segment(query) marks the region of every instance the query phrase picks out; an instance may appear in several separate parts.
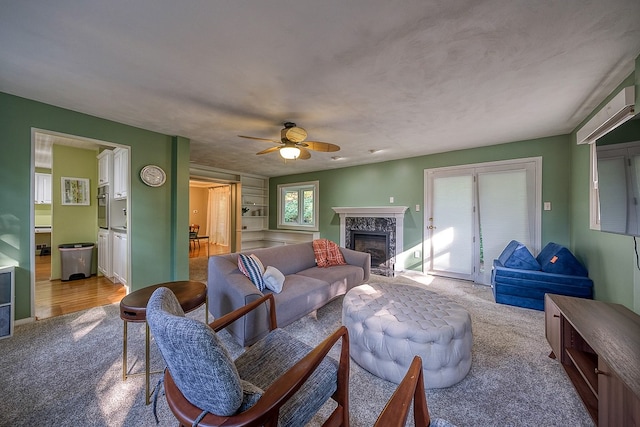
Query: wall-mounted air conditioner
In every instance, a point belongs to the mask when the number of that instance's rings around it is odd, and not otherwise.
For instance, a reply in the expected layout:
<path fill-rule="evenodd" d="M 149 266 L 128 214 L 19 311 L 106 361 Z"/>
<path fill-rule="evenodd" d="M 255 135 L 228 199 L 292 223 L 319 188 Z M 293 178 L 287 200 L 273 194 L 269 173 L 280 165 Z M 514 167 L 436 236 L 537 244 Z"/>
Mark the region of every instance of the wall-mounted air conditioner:
<path fill-rule="evenodd" d="M 621 91 L 613 98 L 592 118 L 581 128 L 577 132 L 577 144 L 591 143 L 598 139 L 630 119 L 635 115 L 634 109 L 635 101 L 635 86 L 630 86 L 625 88 Z"/>

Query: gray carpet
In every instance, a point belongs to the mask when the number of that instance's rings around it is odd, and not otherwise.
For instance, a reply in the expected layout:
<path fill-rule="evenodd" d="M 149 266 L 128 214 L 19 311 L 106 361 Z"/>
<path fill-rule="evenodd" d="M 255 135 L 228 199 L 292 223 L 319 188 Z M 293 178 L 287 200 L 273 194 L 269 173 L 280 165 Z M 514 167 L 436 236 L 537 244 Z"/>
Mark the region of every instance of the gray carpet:
<path fill-rule="evenodd" d="M 36 425 L 155 426 L 151 408 L 144 404 L 144 378 L 136 375 L 122 382 L 122 327 L 118 303 L 16 327 L 14 337 L 0 341 L 0 391 L 0 425 Z M 459 426 L 588 426 L 593 424 L 558 362 L 548 358 L 549 348 L 544 336 L 544 317 L 542 312 L 495 304 L 489 288 L 458 281 L 420 276 L 390 279 L 376 276 L 372 280 L 415 284 L 449 296 L 467 308 L 472 315 L 474 340 L 472 369 L 463 381 L 446 389 L 426 391 L 431 416 L 444 418 Z M 353 427 L 372 425 L 396 385 L 375 377 L 352 362 L 350 385 L 351 419 Z M 342 297 L 318 311 L 316 316 L 308 316 L 287 327 L 287 331 L 314 346 L 340 325 Z M 141 372 L 144 354 L 144 330 L 141 324 L 129 324 L 129 364 L 133 371 Z M 162 397 L 157 405 L 161 426 L 177 425 Z M 162 360 L 152 344 L 152 365 L 154 369 L 162 368 Z M 242 350 L 223 332 L 223 337 L 233 354 Z M 327 404 L 311 425 L 319 425 L 321 416 L 329 411 Z M 203 320 L 202 307 L 189 315 Z M 337 348 L 331 352 L 337 358 Z"/>

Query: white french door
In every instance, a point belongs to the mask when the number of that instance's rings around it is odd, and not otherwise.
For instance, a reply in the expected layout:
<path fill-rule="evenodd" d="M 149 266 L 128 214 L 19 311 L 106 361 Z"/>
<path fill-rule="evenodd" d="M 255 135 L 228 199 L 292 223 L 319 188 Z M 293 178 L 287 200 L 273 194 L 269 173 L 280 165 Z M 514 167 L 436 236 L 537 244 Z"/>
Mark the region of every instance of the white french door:
<path fill-rule="evenodd" d="M 432 199 L 430 213 L 425 222 L 426 226 L 425 236 L 428 236 L 430 260 L 429 270 L 434 274 L 441 274 L 470 280 L 473 276 L 475 227 L 473 214 L 474 204 L 474 190 L 473 175 L 461 169 L 460 171 L 444 171 L 438 174 L 429 175 L 430 179 L 429 186 Z"/>
<path fill-rule="evenodd" d="M 514 238 L 524 244 L 536 255 L 540 248 L 541 158 L 536 158 L 425 170 L 425 243 L 424 267 L 427 273 L 469 280 L 490 285 L 490 276 L 493 259 L 497 258 L 506 245 Z"/>

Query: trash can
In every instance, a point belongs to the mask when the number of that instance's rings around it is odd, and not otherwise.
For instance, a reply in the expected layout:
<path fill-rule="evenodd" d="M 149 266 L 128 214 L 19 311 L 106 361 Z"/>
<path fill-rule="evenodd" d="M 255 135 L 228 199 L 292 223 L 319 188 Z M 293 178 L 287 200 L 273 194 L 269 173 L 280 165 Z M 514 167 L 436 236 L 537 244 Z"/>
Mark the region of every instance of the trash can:
<path fill-rule="evenodd" d="M 70 244 L 60 244 L 59 247 L 61 259 L 61 280 L 66 281 L 87 278 L 91 276 L 92 259 L 93 253 L 94 243 L 72 243 Z"/>

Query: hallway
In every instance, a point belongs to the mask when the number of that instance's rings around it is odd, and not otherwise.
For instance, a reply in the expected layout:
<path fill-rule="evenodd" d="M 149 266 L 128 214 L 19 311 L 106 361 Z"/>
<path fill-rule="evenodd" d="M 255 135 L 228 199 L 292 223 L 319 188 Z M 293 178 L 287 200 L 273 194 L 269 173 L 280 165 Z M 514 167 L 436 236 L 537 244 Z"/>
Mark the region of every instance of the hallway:
<path fill-rule="evenodd" d="M 49 280 L 51 272 L 51 255 L 35 257 L 36 268 L 35 275 L 35 314 L 37 320 L 58 316 L 90 308 L 119 302 L 125 295 L 125 288 L 120 284 L 115 284 L 102 276 L 91 276 L 90 278 L 70 281 Z M 207 250 L 204 243 L 200 248 L 196 247 L 189 250 L 190 272 L 190 279 L 197 280 L 206 280 L 206 266 Z M 229 247 L 211 244 L 209 251 L 210 256 L 229 252 Z"/>

